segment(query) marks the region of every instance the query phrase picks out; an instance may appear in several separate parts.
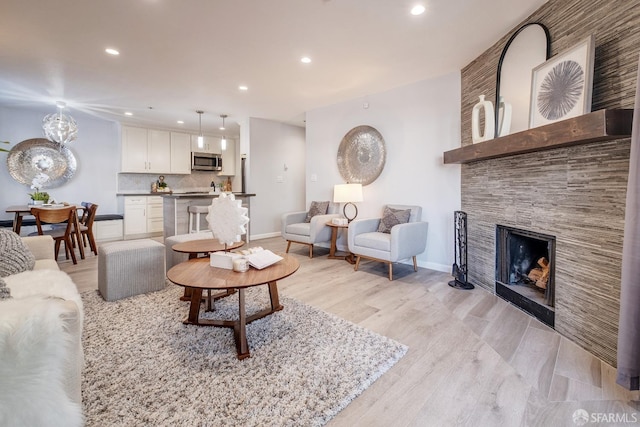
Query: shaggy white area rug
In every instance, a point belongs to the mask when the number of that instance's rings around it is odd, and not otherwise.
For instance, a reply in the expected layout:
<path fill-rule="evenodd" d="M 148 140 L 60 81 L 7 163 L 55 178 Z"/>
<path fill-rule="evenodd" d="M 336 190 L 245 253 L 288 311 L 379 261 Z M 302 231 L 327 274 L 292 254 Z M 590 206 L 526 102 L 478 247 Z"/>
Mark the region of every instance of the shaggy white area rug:
<path fill-rule="evenodd" d="M 320 426 L 327 422 L 407 353 L 407 347 L 349 322 L 290 298 L 280 297 L 285 309 L 247 325 L 247 334 L 251 357 L 244 360 L 237 360 L 232 329 L 184 325 L 189 303 L 178 300 L 184 288 L 169 284 L 165 290 L 112 302 L 104 302 L 97 292 L 82 293 L 85 309 L 84 343 L 86 364 L 83 377 L 83 400 L 87 426 L 180 425 L 205 426 Z M 247 290 L 246 306 L 248 315 L 268 306 L 267 286 L 259 286 Z M 216 301 L 216 311 L 204 317 L 237 319 L 237 294 Z"/>

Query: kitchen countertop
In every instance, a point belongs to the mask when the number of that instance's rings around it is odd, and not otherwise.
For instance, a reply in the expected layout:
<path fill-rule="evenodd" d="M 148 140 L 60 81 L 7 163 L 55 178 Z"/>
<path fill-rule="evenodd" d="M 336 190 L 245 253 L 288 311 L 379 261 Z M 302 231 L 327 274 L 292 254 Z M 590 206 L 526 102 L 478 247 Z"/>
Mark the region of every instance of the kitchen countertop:
<path fill-rule="evenodd" d="M 133 191 L 124 191 L 116 193 L 117 196 L 160 196 L 177 198 L 196 197 L 209 197 L 218 196 L 222 193 L 216 192 L 217 193 L 201 192 L 167 192 Z M 247 197 L 251 197 L 257 195 L 254 193 L 245 193 L 235 192 L 231 194 L 233 194 L 236 196 Z"/>
<path fill-rule="evenodd" d="M 209 197 L 209 198 L 218 196 L 222 193 L 195 192 L 193 193 L 174 193 L 162 194 L 166 197 L 177 198 L 194 198 L 203 197 L 201 198 Z M 241 197 L 251 197 L 257 194 L 251 193 L 246 193 L 234 192 L 233 195 Z M 157 192 L 152 194 L 158 194 Z"/>

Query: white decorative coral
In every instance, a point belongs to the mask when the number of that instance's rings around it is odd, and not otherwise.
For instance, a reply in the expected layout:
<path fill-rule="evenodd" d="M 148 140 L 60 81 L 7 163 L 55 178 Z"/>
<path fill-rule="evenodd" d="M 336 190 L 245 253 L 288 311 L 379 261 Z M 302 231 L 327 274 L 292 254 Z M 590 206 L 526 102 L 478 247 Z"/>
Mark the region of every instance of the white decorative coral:
<path fill-rule="evenodd" d="M 209 212 L 206 218 L 209 224 L 209 228 L 220 243 L 230 245 L 240 240 L 240 236 L 246 232 L 245 225 L 249 222 L 248 209 L 241 207 L 241 200 L 235 200 L 235 196 L 231 194 L 222 193 L 218 198 L 214 198 L 211 204 L 208 208 Z"/>

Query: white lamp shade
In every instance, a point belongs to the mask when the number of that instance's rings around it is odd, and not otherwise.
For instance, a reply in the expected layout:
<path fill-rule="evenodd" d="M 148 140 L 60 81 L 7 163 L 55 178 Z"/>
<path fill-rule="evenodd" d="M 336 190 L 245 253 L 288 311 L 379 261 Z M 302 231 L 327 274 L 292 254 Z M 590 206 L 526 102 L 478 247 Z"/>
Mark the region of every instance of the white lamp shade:
<path fill-rule="evenodd" d="M 339 184 L 334 186 L 334 196 L 333 201 L 336 203 L 363 202 L 362 184 Z"/>

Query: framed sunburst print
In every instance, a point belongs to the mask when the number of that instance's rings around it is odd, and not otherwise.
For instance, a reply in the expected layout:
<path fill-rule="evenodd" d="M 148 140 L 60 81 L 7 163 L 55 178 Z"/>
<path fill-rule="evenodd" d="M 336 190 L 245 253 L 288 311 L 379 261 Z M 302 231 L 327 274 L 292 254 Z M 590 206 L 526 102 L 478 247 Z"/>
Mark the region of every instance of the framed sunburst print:
<path fill-rule="evenodd" d="M 532 70 L 531 100 L 529 126 L 532 128 L 588 113 L 591 109 L 593 80 L 594 58 L 594 37 L 591 35 L 569 49 L 555 56 Z"/>

